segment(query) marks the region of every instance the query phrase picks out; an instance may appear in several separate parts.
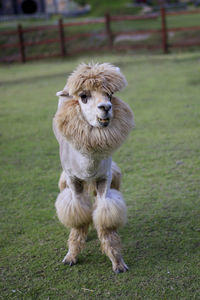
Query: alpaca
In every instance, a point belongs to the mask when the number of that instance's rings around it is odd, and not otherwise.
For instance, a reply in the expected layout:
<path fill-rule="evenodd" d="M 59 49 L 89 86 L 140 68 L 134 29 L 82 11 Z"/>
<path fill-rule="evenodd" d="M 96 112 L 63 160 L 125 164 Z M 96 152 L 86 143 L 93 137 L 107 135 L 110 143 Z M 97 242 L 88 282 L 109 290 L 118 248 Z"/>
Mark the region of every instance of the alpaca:
<path fill-rule="evenodd" d="M 76 264 L 78 254 L 84 246 L 86 239 L 89 225 L 93 222 L 100 240 L 102 251 L 108 256 L 112 263 L 112 268 L 115 273 L 126 272 L 128 268 L 121 255 L 121 244 L 117 229 L 126 222 L 126 206 L 120 191 L 121 173 L 119 168 L 112 160 L 111 154 L 122 144 L 134 125 L 133 114 L 129 106 L 118 98 L 112 95 L 127 85 L 125 78 L 120 69 L 108 63 L 99 64 L 90 63 L 92 64 L 81 64 L 69 77 L 63 91 L 56 93 L 59 98 L 58 109 L 53 120 L 53 130 L 60 147 L 60 159 L 63 170 L 60 177 L 59 184 L 60 192 L 56 200 L 55 206 L 60 222 L 71 229 L 68 241 L 68 252 L 62 262 L 71 266 Z M 96 198 L 93 205 L 91 200 L 92 195 Z"/>

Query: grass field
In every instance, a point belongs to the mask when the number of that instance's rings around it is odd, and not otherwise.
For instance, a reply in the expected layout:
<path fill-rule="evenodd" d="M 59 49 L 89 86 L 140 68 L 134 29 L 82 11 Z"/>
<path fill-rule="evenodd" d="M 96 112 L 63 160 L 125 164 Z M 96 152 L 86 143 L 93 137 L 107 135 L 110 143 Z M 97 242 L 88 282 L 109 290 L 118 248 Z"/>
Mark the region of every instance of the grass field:
<path fill-rule="evenodd" d="M 64 60 L 38 62 L 22 65 L 1 66 L 0 75 L 1 98 L 0 103 L 0 137 L 1 153 L 0 158 L 1 220 L 1 288 L 0 299 L 158 299 L 162 300 L 177 299 L 200 299 L 200 111 L 199 92 L 200 84 L 200 53 L 163 56 L 133 56 L 103 55 L 92 59 L 99 61 L 108 61 L 120 66 L 130 84 L 120 95 L 134 110 L 136 126 L 125 143 L 114 156 L 123 173 L 122 191 L 128 207 L 128 224 L 120 230 L 124 258 L 129 267 L 129 272 L 117 275 L 112 272 L 110 260 L 101 253 L 95 230 L 91 228 L 86 246 L 79 258 L 79 264 L 73 267 L 63 266 L 61 262 L 67 250 L 68 231 L 59 222 L 55 213 L 54 203 L 58 192 L 57 183 L 60 172 L 60 166 L 57 142 L 52 132 L 51 124 L 57 105 L 55 93 L 63 88 L 67 76 L 80 61 L 89 61 L 91 57 L 78 58 L 70 61 Z"/>

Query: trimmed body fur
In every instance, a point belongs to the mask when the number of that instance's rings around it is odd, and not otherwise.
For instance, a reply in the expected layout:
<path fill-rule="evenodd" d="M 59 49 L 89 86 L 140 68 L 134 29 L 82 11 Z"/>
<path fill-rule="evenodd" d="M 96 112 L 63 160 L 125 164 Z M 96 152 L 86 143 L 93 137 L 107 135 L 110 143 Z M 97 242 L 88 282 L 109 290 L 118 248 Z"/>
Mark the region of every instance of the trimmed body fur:
<path fill-rule="evenodd" d="M 128 105 L 116 97 L 112 97 L 113 93 L 119 90 L 126 85 L 126 81 L 119 69 L 109 64 L 81 64 L 69 78 L 63 91 L 56 93 L 59 97 L 59 102 L 58 109 L 53 121 L 53 129 L 60 147 L 60 157 L 63 170 L 59 182 L 60 193 L 58 196 L 55 204 L 59 220 L 66 226 L 72 228 L 70 234 L 68 242 L 69 250 L 63 261 L 65 263 L 72 265 L 76 263 L 78 254 L 84 245 L 89 225 L 92 221 L 98 233 L 102 249 L 110 259 L 113 266 L 113 270 L 117 273 L 126 271 L 128 269 L 121 256 L 121 250 L 120 239 L 116 231 L 119 226 L 123 225 L 126 221 L 126 206 L 121 193 L 119 192 L 121 177 L 120 170 L 112 160 L 112 154 L 123 142 L 134 125 L 133 120 L 133 115 Z M 91 197 L 91 191 L 95 191 L 95 202 L 92 206 Z"/>

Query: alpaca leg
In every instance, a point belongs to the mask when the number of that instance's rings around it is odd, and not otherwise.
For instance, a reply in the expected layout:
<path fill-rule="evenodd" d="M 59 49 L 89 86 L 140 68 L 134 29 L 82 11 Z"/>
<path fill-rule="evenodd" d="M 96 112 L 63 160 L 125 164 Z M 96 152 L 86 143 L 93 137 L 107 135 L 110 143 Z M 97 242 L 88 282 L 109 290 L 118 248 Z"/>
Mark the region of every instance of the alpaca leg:
<path fill-rule="evenodd" d="M 68 250 L 69 248 L 67 255 L 64 257 L 63 262 L 64 264 L 68 264 L 71 266 L 75 264 L 76 264 L 78 255 L 83 248 L 84 247 L 87 236 L 88 229 L 89 225 L 85 225 L 85 226 L 78 228 L 72 228 L 69 236 L 68 243 Z"/>
<path fill-rule="evenodd" d="M 60 178 L 58 184 L 58 186 L 61 193 L 67 186 L 68 188 L 66 181 L 66 176 L 64 171 L 63 170 L 60 176 Z"/>
<path fill-rule="evenodd" d="M 106 254 L 108 256 L 112 263 L 112 267 L 114 272 L 117 273 L 126 272 L 128 269 L 127 265 L 125 264 L 121 255 L 121 245 L 120 238 L 116 231 L 117 230 L 109 229 L 105 229 L 101 227 L 97 229 L 99 240 L 100 238 L 102 252 Z"/>
<path fill-rule="evenodd" d="M 58 196 L 55 204 L 59 220 L 66 226 L 72 228 L 70 234 L 68 242 L 69 247 L 68 252 L 63 261 L 63 263 L 67 264 L 72 265 L 76 263 L 78 253 L 80 252 L 84 245 L 89 225 L 92 220 L 92 209 L 90 199 L 87 193 L 84 193 L 83 182 L 76 178 L 70 179 L 72 178 L 67 178 L 67 183 L 69 187 L 64 189 Z"/>
<path fill-rule="evenodd" d="M 102 180 L 97 181 L 97 198 L 96 207 L 93 213 L 93 219 L 101 244 L 102 251 L 109 257 L 112 263 L 113 271 L 117 273 L 124 272 L 128 270 L 128 268 L 124 262 L 121 253 L 121 245 L 119 236 L 117 233 L 117 228 L 125 223 L 126 219 L 126 207 L 124 201 L 120 192 L 114 189 L 109 189 L 110 184 L 109 180 L 102 179 Z"/>
<path fill-rule="evenodd" d="M 112 161 L 111 170 L 112 174 L 111 189 L 113 189 L 120 190 L 121 180 L 121 173 L 120 169 L 114 161 Z"/>

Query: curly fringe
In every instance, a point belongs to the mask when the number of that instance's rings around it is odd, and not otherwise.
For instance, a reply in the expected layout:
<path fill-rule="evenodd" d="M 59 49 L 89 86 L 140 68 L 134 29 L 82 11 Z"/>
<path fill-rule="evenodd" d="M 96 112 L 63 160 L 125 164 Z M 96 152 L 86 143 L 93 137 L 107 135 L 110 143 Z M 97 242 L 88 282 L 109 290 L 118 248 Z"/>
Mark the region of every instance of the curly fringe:
<path fill-rule="evenodd" d="M 113 94 L 118 91 L 119 91 L 127 85 L 127 82 L 124 76 L 120 71 L 120 69 L 108 63 L 98 64 L 99 63 L 94 64 L 94 63 L 87 64 L 83 64 L 79 65 L 77 69 L 70 75 L 65 86 L 64 91 L 66 91 L 71 95 L 77 95 L 80 90 L 98 90 Z"/>

